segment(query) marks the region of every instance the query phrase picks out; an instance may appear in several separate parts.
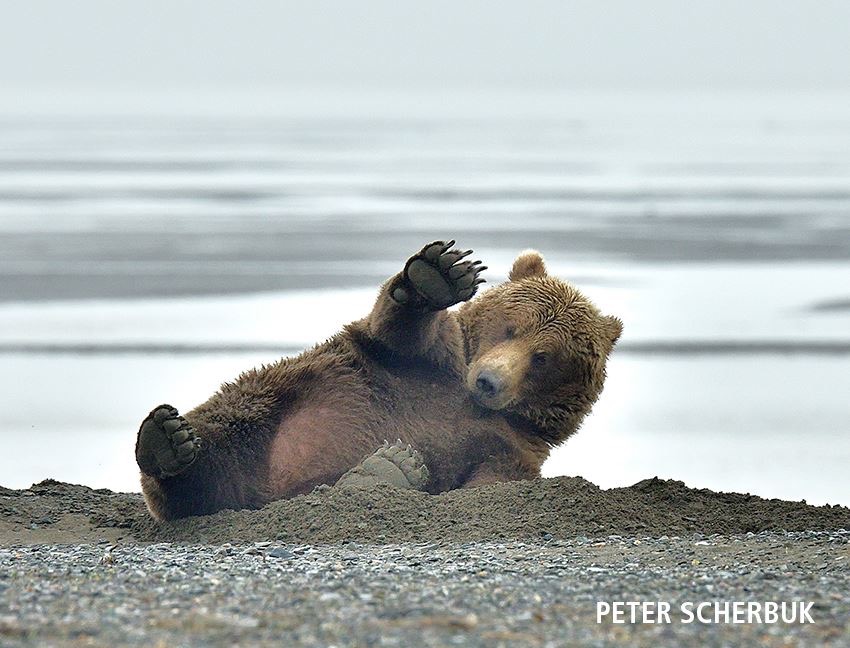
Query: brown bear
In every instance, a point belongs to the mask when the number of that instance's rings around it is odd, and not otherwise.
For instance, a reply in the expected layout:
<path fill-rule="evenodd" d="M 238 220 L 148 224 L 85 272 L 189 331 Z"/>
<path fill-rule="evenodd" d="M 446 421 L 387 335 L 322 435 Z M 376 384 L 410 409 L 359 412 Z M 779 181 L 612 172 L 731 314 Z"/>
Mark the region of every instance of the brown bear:
<path fill-rule="evenodd" d="M 472 301 L 485 267 L 440 240 L 426 246 L 383 286 L 371 314 L 303 354 L 245 372 L 183 418 L 168 404 L 155 408 L 140 426 L 135 450 L 146 504 L 155 519 L 168 519 L 210 513 L 227 508 L 259 508 L 272 500 L 303 494 L 322 484 L 362 483 L 392 466 L 400 484 L 434 493 L 495 482 L 537 477 L 549 451 L 576 431 L 603 389 L 606 360 L 622 330 L 621 320 L 603 314 L 572 285 L 547 275 L 541 255 L 529 250 L 515 260 L 508 282 L 489 289 Z M 459 302 L 466 302 L 454 313 L 445 309 Z M 401 444 L 380 447 L 383 441 L 397 439 Z M 378 447 L 378 453 L 357 465 Z"/>

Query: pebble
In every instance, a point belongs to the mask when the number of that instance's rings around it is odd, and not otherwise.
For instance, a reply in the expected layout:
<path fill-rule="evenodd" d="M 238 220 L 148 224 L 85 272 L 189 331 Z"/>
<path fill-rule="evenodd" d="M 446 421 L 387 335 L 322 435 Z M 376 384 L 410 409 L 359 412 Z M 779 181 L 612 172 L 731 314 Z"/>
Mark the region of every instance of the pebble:
<path fill-rule="evenodd" d="M 283 559 L 291 559 L 295 557 L 295 553 L 294 552 L 282 547 L 275 547 L 268 551 L 267 554 L 269 557 Z"/>

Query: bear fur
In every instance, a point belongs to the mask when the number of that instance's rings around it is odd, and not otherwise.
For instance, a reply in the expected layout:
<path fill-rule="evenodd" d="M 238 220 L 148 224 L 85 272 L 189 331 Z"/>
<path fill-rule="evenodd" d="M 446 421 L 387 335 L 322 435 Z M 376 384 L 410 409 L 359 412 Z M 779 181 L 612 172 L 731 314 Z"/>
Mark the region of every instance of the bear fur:
<path fill-rule="evenodd" d="M 440 241 L 427 246 L 382 287 L 371 314 L 350 324 L 332 338 L 298 356 L 247 371 L 182 418 L 168 405 L 153 411 L 140 430 L 136 450 L 145 500 L 152 515 L 159 520 L 211 513 L 222 509 L 258 508 L 273 500 L 309 492 L 319 484 L 332 484 L 385 441 L 398 439 L 416 449 L 428 470 L 424 490 L 433 493 L 496 482 L 537 477 L 551 449 L 575 433 L 603 389 L 607 359 L 623 328 L 619 319 L 604 315 L 571 284 L 547 275 L 542 257 L 535 251 L 522 252 L 513 265 L 508 280 L 473 299 L 482 265 Z M 151 450 L 152 429 L 168 435 L 169 443 Z M 463 300 L 455 312 L 444 309 Z"/>

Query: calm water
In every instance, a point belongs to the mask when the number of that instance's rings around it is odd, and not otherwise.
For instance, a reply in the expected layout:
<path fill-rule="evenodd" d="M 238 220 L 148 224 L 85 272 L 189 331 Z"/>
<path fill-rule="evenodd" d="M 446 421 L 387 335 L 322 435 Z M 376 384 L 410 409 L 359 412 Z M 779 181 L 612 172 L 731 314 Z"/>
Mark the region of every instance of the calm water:
<path fill-rule="evenodd" d="M 657 474 L 694 485 L 817 502 L 850 502 L 846 467 L 850 456 L 850 102 L 835 97 L 588 97 L 474 99 L 452 106 L 360 103 L 350 111 L 308 110 L 299 102 L 223 111 L 114 107 L 106 116 L 88 104 L 72 113 L 46 109 L 23 113 L 0 108 L 0 387 L 0 484 L 21 487 L 47 476 L 125 490 L 137 489 L 132 450 L 138 420 L 159 401 L 189 408 L 242 369 L 301 349 L 369 310 L 377 284 L 399 268 L 408 254 L 432 238 L 456 237 L 487 261 L 491 281 L 502 280 L 516 251 L 529 246 L 543 250 L 554 272 L 579 284 L 607 311 L 622 316 L 627 325 L 602 399 L 581 432 L 552 456 L 545 474 L 580 474 L 604 486 L 624 485 Z"/>
<path fill-rule="evenodd" d="M 605 393 L 580 433 L 552 455 L 544 470 L 546 475 L 581 475 L 605 487 L 629 484 L 653 475 L 679 479 L 691 485 L 822 503 L 850 503 L 846 487 L 850 453 L 846 404 L 835 385 L 847 381 L 850 358 L 775 357 L 745 358 L 642 357 L 624 354 L 613 359 Z M 233 377 L 245 368 L 275 358 L 267 352 L 199 356 L 130 354 L 99 356 L 32 354 L 7 356 L 1 388 L 13 407 L 3 412 L 3 447 L 15 450 L 0 455 L 0 471 L 5 485 L 23 487 L 46 476 L 113 489 L 138 490 L 133 448 L 139 421 L 156 403 L 165 402 L 188 406 L 205 399 L 222 379 Z"/>

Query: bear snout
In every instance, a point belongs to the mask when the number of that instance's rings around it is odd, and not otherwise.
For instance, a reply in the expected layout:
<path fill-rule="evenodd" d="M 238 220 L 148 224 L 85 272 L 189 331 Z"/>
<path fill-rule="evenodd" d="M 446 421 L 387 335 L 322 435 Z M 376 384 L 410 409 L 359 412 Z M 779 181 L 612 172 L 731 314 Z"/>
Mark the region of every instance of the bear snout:
<path fill-rule="evenodd" d="M 504 389 L 504 381 L 499 375 L 492 371 L 485 369 L 479 373 L 475 383 L 476 391 L 486 398 L 491 398 L 495 396 Z"/>
<path fill-rule="evenodd" d="M 509 374 L 499 368 L 486 366 L 471 372 L 467 384 L 474 398 L 480 405 L 493 410 L 499 410 L 505 407 L 515 399 L 515 389 Z"/>
<path fill-rule="evenodd" d="M 471 364 L 466 381 L 468 390 L 479 404 L 489 409 L 500 410 L 508 406 L 518 398 L 523 378 L 528 368 L 528 352 L 523 346 L 515 344 L 504 344 L 496 347 Z"/>

